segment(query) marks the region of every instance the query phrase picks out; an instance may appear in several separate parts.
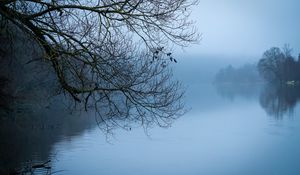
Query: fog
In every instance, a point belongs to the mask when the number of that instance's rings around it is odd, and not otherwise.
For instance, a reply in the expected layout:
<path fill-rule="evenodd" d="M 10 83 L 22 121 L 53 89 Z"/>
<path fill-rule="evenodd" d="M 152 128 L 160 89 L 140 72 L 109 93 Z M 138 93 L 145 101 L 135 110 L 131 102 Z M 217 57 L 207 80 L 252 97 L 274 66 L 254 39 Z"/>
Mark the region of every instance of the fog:
<path fill-rule="evenodd" d="M 199 4 L 194 8 L 191 14 L 192 18 L 202 35 L 199 43 L 187 48 L 179 48 L 175 47 L 174 52 L 180 63 L 174 66 L 174 70 L 177 78 L 186 82 L 211 82 L 213 78 L 218 70 L 229 65 L 237 67 L 247 64 L 255 64 L 262 56 L 263 52 L 271 47 L 281 47 L 285 44 L 289 44 L 293 50 L 292 54 L 297 56 L 300 52 L 300 25 L 299 21 L 300 11 L 300 2 L 296 0 L 266 0 L 262 1 L 258 0 L 247 1 L 231 0 L 201 0 Z"/>
<path fill-rule="evenodd" d="M 173 65 L 172 64 L 175 75 L 174 77 L 178 79 L 187 85 L 195 83 L 212 83 L 216 74 L 220 69 L 230 65 L 237 67 L 241 66 L 245 64 L 256 64 L 259 59 L 260 58 L 248 57 L 233 57 L 206 55 L 193 56 L 190 54 L 186 54 L 186 56 L 184 56 L 179 59 L 179 63 L 175 65 Z"/>
<path fill-rule="evenodd" d="M 202 33 L 202 39 L 199 44 L 186 49 L 185 52 L 177 51 L 184 56 L 188 54 L 195 56 L 208 55 L 218 57 L 222 57 L 222 59 L 233 59 L 238 60 L 246 58 L 255 60 L 262 55 L 263 51 L 273 46 L 281 46 L 286 43 L 290 44 L 291 47 L 294 48 L 294 53 L 298 54 L 300 50 L 300 25 L 299 21 L 300 9 L 299 11 L 300 2 L 296 0 L 253 0 L 249 1 L 229 0 L 201 0 L 197 7 L 192 12 L 192 18 L 196 23 L 200 32 Z"/>
<path fill-rule="evenodd" d="M 201 39 L 198 44 L 182 48 L 174 46 L 172 52 L 159 50 L 160 46 L 149 58 L 153 61 L 158 58 L 159 52 L 167 55 L 158 68 L 170 66 L 174 74 L 172 78 L 182 83 L 185 108 L 183 114 L 178 117 L 170 116 L 169 120 L 165 117 L 148 116 L 143 113 L 131 115 L 115 115 L 111 109 L 122 109 L 121 103 L 113 103 L 109 100 L 99 107 L 100 111 L 111 111 L 102 116 L 94 106 L 82 106 L 60 88 L 55 72 L 47 62 L 31 62 L 43 54 L 39 51 L 35 52 L 33 48 L 38 46 L 31 43 L 27 35 L 18 34 L 11 40 L 12 44 L 0 43 L 0 48 L 9 54 L 0 54 L 2 60 L 0 67 L 0 100 L 0 109 L 7 104 L 8 108 L 4 111 L 0 111 L 0 174 L 26 173 L 41 174 L 35 166 L 48 171 L 44 174 L 131 174 L 164 174 L 195 174 L 216 175 L 249 174 L 253 175 L 276 174 L 282 175 L 291 174 L 300 174 L 300 154 L 298 150 L 300 142 L 300 71 L 297 79 L 287 79 L 279 86 L 268 84 L 260 75 L 256 66 L 265 51 L 271 47 L 281 47 L 287 43 L 294 49 L 288 66 L 281 66 L 285 68 L 293 64 L 295 70 L 300 70 L 300 60 L 297 60 L 300 52 L 300 9 L 300 1 L 296 0 L 202 0 L 191 12 L 191 16 L 201 34 Z M 142 99 L 140 104 L 158 99 L 155 92 L 148 101 L 139 93 L 138 99 Z M 20 101 L 10 102 L 12 97 L 5 93 L 21 96 Z M 109 95 L 103 90 L 98 101 Z M 161 118 L 171 125 L 162 125 L 158 122 Z M 9 81 L 3 78 L 1 83 L 2 74 L 12 79 Z M 120 64 L 127 70 L 132 69 L 126 64 Z M 129 112 L 137 105 L 128 105 Z M 155 91 L 160 92 L 162 88 L 156 87 Z M 4 41 L 9 39 L 0 35 Z M 15 33 L 21 33 L 17 30 L 11 30 Z M 293 73 L 298 71 L 280 71 Z M 120 108 L 110 108 L 113 106 L 121 106 Z M 138 77 L 142 74 L 131 74 Z M 99 87 L 97 82 L 95 88 Z"/>

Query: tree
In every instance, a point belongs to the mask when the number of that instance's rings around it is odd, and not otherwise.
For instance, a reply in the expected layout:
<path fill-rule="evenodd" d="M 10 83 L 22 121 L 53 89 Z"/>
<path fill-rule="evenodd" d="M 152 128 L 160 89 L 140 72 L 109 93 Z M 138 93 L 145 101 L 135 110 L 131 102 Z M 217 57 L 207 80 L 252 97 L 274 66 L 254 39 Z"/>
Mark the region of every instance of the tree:
<path fill-rule="evenodd" d="M 77 102 L 81 102 L 86 110 L 90 107 L 94 107 L 99 116 L 111 116 L 128 117 L 135 116 L 145 125 L 152 122 L 162 125 L 168 125 L 170 119 L 183 113 L 183 105 L 182 100 L 183 92 L 179 82 L 172 80 L 172 73 L 168 67 L 167 60 L 176 61 L 169 52 L 172 45 L 186 46 L 197 41 L 199 36 L 188 17 L 192 6 L 197 4 L 197 0 L 1 0 L 0 7 L 1 23 L 7 22 L 16 26 L 35 40 L 39 45 L 44 54 L 42 58 L 31 60 L 46 62 L 52 66 L 62 90 L 71 96 Z"/>
<path fill-rule="evenodd" d="M 281 52 L 280 48 L 274 47 L 272 48 L 271 48 L 265 52 L 264 53 L 262 59 L 261 58 L 258 64 L 259 73 L 264 77 L 262 78 L 264 78 L 269 81 L 276 81 L 277 79 L 280 81 L 282 80 L 280 72 L 280 68 L 283 56 L 283 55 Z"/>
<path fill-rule="evenodd" d="M 284 83 L 288 81 L 295 80 L 296 78 L 296 62 L 293 56 L 291 55 L 292 49 L 290 49 L 288 45 L 284 45 L 283 50 L 277 47 L 273 47 L 268 50 L 264 52 L 263 57 L 259 60 L 258 67 L 258 68 L 260 75 L 264 77 L 267 81 L 271 82 L 275 82 Z"/>

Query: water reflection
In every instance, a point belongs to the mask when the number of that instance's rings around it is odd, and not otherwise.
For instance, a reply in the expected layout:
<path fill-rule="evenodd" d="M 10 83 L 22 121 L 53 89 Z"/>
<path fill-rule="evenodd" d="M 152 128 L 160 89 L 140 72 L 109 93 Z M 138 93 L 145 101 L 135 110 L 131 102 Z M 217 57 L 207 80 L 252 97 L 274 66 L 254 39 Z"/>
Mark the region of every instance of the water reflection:
<path fill-rule="evenodd" d="M 28 101 L 13 106 L 12 111 L 10 112 L 0 110 L 0 174 L 19 173 L 30 171 L 37 165 L 43 165 L 46 161 L 48 166 L 41 166 L 46 170 L 50 169 L 54 158 L 55 160 L 55 152 L 53 155 L 53 146 L 61 141 L 67 141 L 71 142 L 74 138 L 81 135 L 87 131 L 96 128 L 100 129 L 98 134 L 104 133 L 105 136 L 103 140 L 109 141 L 116 130 L 121 128 L 129 131 L 137 127 L 143 127 L 146 132 L 148 128 L 154 126 L 159 119 L 152 116 L 144 116 L 132 115 L 127 117 L 112 115 L 99 116 L 95 111 L 90 110 L 90 112 L 78 110 L 72 106 L 68 111 L 66 106 L 62 105 L 62 101 L 59 96 L 47 105 L 32 103 L 28 106 Z M 173 122 L 177 117 L 160 119 Z M 42 174 L 49 174 L 49 171 L 46 171 Z"/>
<path fill-rule="evenodd" d="M 282 119 L 282 117 L 286 115 L 293 116 L 294 112 L 294 109 L 300 99 L 300 87 L 298 86 L 286 86 L 266 85 L 261 92 L 259 100 L 261 105 L 270 116 L 273 116 L 278 119 Z"/>
<path fill-rule="evenodd" d="M 256 98 L 259 94 L 259 93 L 261 86 L 260 84 L 237 84 L 227 83 L 223 83 L 221 84 L 215 84 L 215 87 L 218 94 L 219 95 L 223 98 L 233 101 L 238 97 L 247 98 L 247 99 Z"/>
<path fill-rule="evenodd" d="M 6 174 L 23 171 L 27 167 L 30 165 L 36 165 L 50 160 L 54 157 L 50 153 L 54 144 L 64 139 L 72 140 L 73 137 L 80 135 L 83 131 L 91 129 L 96 126 L 94 118 L 84 115 L 74 114 L 70 114 L 69 111 L 57 107 L 53 108 L 47 108 L 35 106 L 34 110 L 32 109 L 23 109 L 23 111 L 18 111 L 5 115 L 1 115 L 0 120 L 0 164 L 0 174 Z M 48 167 L 51 166 L 51 161 Z"/>
<path fill-rule="evenodd" d="M 98 137 L 100 133 L 93 114 L 71 114 L 62 107 L 37 107 L 24 113 L 16 113 L 7 117 L 0 117 L 0 174 L 8 174 L 9 170 L 16 169 L 30 165 L 39 165 L 51 160 L 47 166 L 52 167 L 52 173 L 61 170 L 67 170 L 57 174 L 110 174 L 207 174 L 211 175 L 222 174 L 246 174 L 253 171 L 258 172 L 252 174 L 263 174 L 265 163 L 269 162 L 266 167 L 277 172 L 297 170 L 297 165 L 289 164 L 280 169 L 279 163 L 298 162 L 299 154 L 289 150 L 296 149 L 299 144 L 299 135 L 293 133 L 299 133 L 299 121 L 290 121 L 287 126 L 275 127 L 271 125 L 265 112 L 260 109 L 281 111 L 294 108 L 299 100 L 299 88 L 289 87 L 282 89 L 265 86 L 234 86 L 218 87 L 216 92 L 210 85 L 200 85 L 194 87 L 188 102 L 194 103 L 194 108 L 188 115 L 177 121 L 173 127 L 167 130 L 155 128 L 151 130 L 151 139 L 147 138 L 141 129 L 133 129 L 129 132 L 123 132 L 117 133 L 118 144 L 105 143 L 105 137 Z M 104 123 L 117 124 L 113 128 L 131 126 L 135 125 L 134 118 L 123 119 L 119 118 L 108 118 L 100 123 L 100 128 L 109 126 Z M 279 108 L 273 108 L 276 101 L 280 102 Z M 249 162 L 260 162 L 257 164 L 249 167 Z M 275 157 L 284 157 L 287 159 L 275 159 Z M 222 100 L 216 93 L 217 91 L 220 96 L 227 100 Z M 265 134 L 272 133 L 281 133 L 274 135 Z M 203 108 L 208 110 L 193 110 Z M 237 168 L 239 173 L 233 173 Z M 273 112 L 268 115 L 275 116 Z M 284 173 L 288 174 L 298 174 L 296 173 Z M 233 104 L 230 100 L 234 100 Z"/>
<path fill-rule="evenodd" d="M 267 84 L 259 84 L 255 85 L 245 84 L 247 85 L 241 84 L 216 84 L 215 86 L 217 93 L 223 98 L 228 99 L 233 102 L 235 98 L 240 97 L 248 99 L 251 98 L 257 98 L 259 101 L 261 107 L 265 110 L 268 115 L 276 118 L 277 119 L 282 119 L 284 115 L 293 116 L 294 112 L 293 111 L 297 104 L 300 99 L 300 86 L 290 86 L 282 85 L 282 86 Z"/>

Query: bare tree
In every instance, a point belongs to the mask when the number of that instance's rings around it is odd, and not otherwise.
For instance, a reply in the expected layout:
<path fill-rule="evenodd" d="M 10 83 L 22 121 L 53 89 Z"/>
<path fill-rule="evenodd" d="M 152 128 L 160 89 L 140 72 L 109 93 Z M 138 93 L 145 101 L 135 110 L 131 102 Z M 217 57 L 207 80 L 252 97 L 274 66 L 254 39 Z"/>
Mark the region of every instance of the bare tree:
<path fill-rule="evenodd" d="M 258 69 L 260 74 L 267 80 L 271 82 L 278 81 L 283 81 L 281 73 L 281 66 L 284 58 L 284 54 L 281 52 L 280 48 L 277 47 L 273 47 L 268 50 L 264 52 L 263 56 L 260 60 L 258 64 Z"/>
<path fill-rule="evenodd" d="M 86 110 L 90 107 L 94 107 L 103 122 L 107 116 L 115 116 L 127 118 L 134 117 L 144 125 L 154 123 L 164 126 L 168 126 L 173 118 L 182 114 L 183 110 L 182 96 L 183 92 L 179 82 L 172 80 L 172 73 L 168 66 L 168 59 L 177 63 L 170 52 L 171 45 L 187 46 L 191 43 L 197 42 L 199 36 L 192 22 L 188 19 L 192 6 L 197 4 L 197 0 L 0 0 L 0 7 L 1 20 L 10 22 L 35 39 L 44 53 L 42 58 L 31 60 L 47 62 L 53 67 L 62 90 L 66 92 L 77 102 L 81 103 Z"/>
<path fill-rule="evenodd" d="M 296 78 L 297 72 L 297 64 L 294 57 L 290 54 L 292 54 L 292 50 L 287 44 L 281 49 L 277 47 L 273 47 L 268 50 L 264 52 L 263 56 L 260 60 L 258 64 L 258 68 L 260 73 L 264 78 L 270 82 L 285 83 L 288 81 L 296 81 L 297 77 Z"/>

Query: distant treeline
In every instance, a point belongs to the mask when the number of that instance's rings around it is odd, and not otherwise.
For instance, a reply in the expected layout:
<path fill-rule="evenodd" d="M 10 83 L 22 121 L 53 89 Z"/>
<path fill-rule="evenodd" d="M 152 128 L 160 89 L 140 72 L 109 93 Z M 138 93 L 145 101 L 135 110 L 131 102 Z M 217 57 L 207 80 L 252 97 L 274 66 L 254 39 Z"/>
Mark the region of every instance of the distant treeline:
<path fill-rule="evenodd" d="M 214 83 L 240 83 L 238 84 L 246 83 L 261 82 L 261 79 L 257 70 L 257 68 L 256 64 L 246 64 L 241 67 L 235 68 L 234 67 L 230 65 L 226 67 L 219 70 L 215 77 Z"/>
<path fill-rule="evenodd" d="M 295 86 L 300 84 L 300 53 L 298 58 L 292 55 L 292 50 L 287 44 L 281 49 L 277 47 L 273 47 L 269 49 L 264 52 L 262 57 L 257 64 L 247 64 L 239 68 L 235 68 L 230 65 L 226 67 L 219 70 L 215 77 L 214 83 L 219 83 L 217 84 L 224 83 L 255 83 L 264 81 L 273 84 L 277 84 Z"/>

